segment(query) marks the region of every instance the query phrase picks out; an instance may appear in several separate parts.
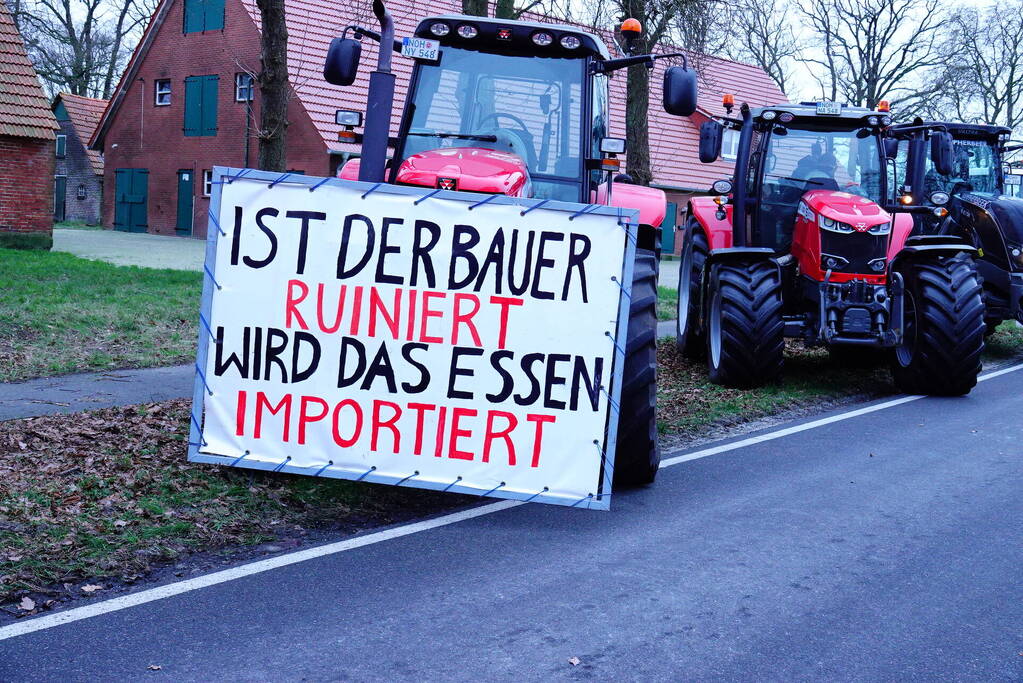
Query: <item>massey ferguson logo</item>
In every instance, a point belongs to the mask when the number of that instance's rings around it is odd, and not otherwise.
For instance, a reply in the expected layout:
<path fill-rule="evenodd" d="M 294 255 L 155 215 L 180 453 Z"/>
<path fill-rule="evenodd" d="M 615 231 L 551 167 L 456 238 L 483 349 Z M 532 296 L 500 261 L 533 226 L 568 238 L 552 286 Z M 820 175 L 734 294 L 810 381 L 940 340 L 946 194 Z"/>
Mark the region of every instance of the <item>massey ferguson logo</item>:
<path fill-rule="evenodd" d="M 457 182 L 455 178 L 447 178 L 439 177 L 437 183 L 437 187 L 444 190 L 453 190 L 457 189 Z"/>
<path fill-rule="evenodd" d="M 855 231 L 860 232 L 865 232 L 869 230 L 869 226 L 864 222 L 858 222 L 853 225 Z"/>

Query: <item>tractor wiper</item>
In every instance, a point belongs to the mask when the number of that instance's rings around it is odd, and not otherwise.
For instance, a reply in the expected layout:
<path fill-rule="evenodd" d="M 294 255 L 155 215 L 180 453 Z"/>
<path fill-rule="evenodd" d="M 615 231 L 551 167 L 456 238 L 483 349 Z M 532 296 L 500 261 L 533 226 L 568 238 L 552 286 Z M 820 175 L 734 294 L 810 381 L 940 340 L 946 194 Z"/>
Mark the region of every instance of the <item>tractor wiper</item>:
<path fill-rule="evenodd" d="M 487 142 L 497 142 L 497 137 L 493 135 L 475 135 L 455 133 L 439 132 L 410 132 L 406 135 L 414 136 L 464 139 Z"/>
<path fill-rule="evenodd" d="M 802 182 L 821 185 L 826 184 L 822 181 L 790 177 L 767 173 L 765 173 L 765 176 L 776 178 L 783 179 L 795 182 Z"/>

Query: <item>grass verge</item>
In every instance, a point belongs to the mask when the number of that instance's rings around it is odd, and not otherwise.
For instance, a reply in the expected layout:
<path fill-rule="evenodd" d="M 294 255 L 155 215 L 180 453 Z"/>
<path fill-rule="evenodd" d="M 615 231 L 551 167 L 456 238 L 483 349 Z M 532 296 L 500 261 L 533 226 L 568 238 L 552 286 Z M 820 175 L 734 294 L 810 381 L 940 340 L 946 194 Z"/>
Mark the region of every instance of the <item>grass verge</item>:
<path fill-rule="evenodd" d="M 0 249 L 0 381 L 8 382 L 39 376 L 122 367 L 146 367 L 182 363 L 194 358 L 198 310 L 202 279 L 201 273 L 116 266 L 83 259 L 65 253 Z"/>
<path fill-rule="evenodd" d="M 678 290 L 658 286 L 658 293 L 656 310 L 658 320 L 674 320 L 676 317 L 678 302 Z"/>

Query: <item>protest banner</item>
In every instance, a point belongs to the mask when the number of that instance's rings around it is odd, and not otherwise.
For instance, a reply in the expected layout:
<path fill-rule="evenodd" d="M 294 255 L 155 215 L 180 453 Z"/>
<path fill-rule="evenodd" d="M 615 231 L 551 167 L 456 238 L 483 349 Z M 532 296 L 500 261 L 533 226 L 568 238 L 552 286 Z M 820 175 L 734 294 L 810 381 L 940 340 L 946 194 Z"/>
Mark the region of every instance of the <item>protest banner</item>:
<path fill-rule="evenodd" d="M 189 460 L 195 461 L 608 510 L 635 238 L 635 212 L 616 208 L 221 168 L 214 175 Z"/>

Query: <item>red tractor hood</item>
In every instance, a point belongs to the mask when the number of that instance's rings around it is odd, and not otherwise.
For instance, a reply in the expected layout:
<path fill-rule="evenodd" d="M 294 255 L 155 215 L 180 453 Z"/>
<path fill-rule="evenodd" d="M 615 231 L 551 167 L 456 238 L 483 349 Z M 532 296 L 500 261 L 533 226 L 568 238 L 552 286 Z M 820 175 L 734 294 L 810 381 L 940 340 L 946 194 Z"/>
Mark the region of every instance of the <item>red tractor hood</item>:
<path fill-rule="evenodd" d="M 803 195 L 802 199 L 813 211 L 833 220 L 849 225 L 859 232 L 866 232 L 870 227 L 892 221 L 892 216 L 871 200 L 862 196 L 845 192 L 824 190 L 812 190 Z"/>
<path fill-rule="evenodd" d="M 512 154 L 478 147 L 453 147 L 431 150 L 411 156 L 402 162 L 397 172 L 396 180 L 400 184 L 522 197 L 527 196 L 530 190 L 530 181 L 527 166 L 521 158 Z"/>

